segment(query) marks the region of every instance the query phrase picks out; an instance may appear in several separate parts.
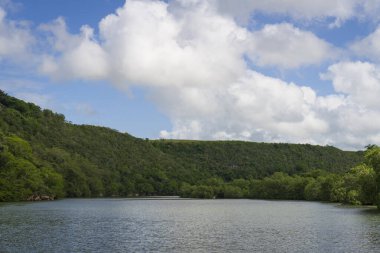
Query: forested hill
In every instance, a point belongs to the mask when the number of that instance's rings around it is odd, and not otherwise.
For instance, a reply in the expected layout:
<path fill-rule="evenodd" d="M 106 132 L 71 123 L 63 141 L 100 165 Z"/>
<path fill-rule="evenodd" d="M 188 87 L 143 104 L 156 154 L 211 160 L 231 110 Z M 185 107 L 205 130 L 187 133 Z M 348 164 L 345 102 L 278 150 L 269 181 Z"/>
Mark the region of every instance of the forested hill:
<path fill-rule="evenodd" d="M 187 164 L 191 164 L 199 168 L 205 168 L 214 175 L 219 175 L 225 179 L 230 180 L 237 178 L 262 178 L 277 172 L 285 172 L 289 174 L 297 174 L 315 169 L 320 169 L 332 172 L 343 172 L 362 161 L 363 157 L 363 152 L 355 152 L 343 151 L 331 146 L 320 146 L 305 144 L 291 144 L 261 143 L 237 141 L 208 141 L 156 140 L 152 142 L 153 146 L 168 154 L 176 158 L 178 163 Z"/>
<path fill-rule="evenodd" d="M 338 172 L 346 171 L 363 160 L 362 153 L 342 151 L 333 147 L 287 144 L 271 144 L 230 141 L 174 141 L 164 140 L 152 141 L 140 139 L 108 128 L 83 125 L 76 125 L 66 122 L 63 115 L 44 110 L 33 104 L 24 102 L 0 92 L 0 201 L 22 200 L 34 195 L 81 197 L 147 195 L 177 195 L 183 183 L 196 184 L 210 178 L 216 178 L 226 181 L 241 178 L 245 179 L 262 178 L 280 170 L 289 174 L 305 172 L 315 169 Z"/>

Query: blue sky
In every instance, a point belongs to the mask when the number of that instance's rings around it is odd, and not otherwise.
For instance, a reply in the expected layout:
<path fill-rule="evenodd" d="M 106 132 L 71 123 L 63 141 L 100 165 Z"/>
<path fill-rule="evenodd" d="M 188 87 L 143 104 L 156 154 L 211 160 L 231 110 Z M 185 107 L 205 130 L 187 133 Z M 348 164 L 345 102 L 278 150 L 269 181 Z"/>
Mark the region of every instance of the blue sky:
<path fill-rule="evenodd" d="M 307 143 L 338 146 L 344 149 L 361 149 L 368 144 L 380 144 L 380 104 L 376 100 L 380 90 L 380 70 L 378 61 L 380 54 L 380 34 L 378 12 L 380 8 L 380 1 L 338 0 L 305 3 L 299 0 L 280 1 L 274 0 L 242 1 L 224 0 L 187 1 L 181 0 L 160 1 L 156 0 L 33 0 L 0 0 L 0 88 L 12 95 L 64 114 L 68 121 L 79 124 L 89 124 L 105 126 L 143 138 L 220 139 L 237 139 L 253 141 Z"/>
<path fill-rule="evenodd" d="M 39 84 L 30 90 L 38 89 L 38 93 L 48 96 L 47 104 L 40 104 L 65 115 L 68 121 L 79 124 L 88 124 L 111 127 L 122 132 L 127 132 L 139 137 L 148 138 L 157 138 L 160 130 L 170 128 L 170 121 L 145 97 L 143 89 L 138 88 L 131 88 L 130 92 L 122 92 L 102 80 L 91 82 L 73 80 L 55 81 L 43 76 L 33 73 L 27 76 L 20 74 L 17 70 L 17 75 L 6 73 L 14 71 L 6 71 L 2 74 L 4 79 L 10 78 L 31 81 Z M 35 1 L 12 1 L 13 8 L 8 9 L 7 18 L 14 20 L 27 20 L 35 30 L 41 24 L 51 22 L 58 17 L 64 17 L 70 33 L 78 33 L 82 25 L 87 24 L 96 29 L 99 22 L 102 18 L 124 5 L 125 0 L 97 0 L 96 3 L 92 0 L 71 1 L 63 0 L 52 1 L 48 0 L 37 0 Z M 7 88 L 9 94 L 16 95 L 20 94 L 20 89 Z M 11 67 L 2 63 L 3 68 Z M 25 96 L 20 97 L 24 99 L 29 99 Z M 32 102 L 39 102 L 34 100 L 32 96 Z"/>

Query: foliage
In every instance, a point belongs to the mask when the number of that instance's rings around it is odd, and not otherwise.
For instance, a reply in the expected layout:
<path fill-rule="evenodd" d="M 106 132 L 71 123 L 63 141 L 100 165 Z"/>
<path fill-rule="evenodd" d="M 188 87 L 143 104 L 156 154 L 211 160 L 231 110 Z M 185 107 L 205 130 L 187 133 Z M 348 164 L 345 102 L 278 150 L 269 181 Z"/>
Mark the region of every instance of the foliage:
<path fill-rule="evenodd" d="M 183 165 L 192 164 L 197 169 L 204 171 L 222 178 L 227 181 L 239 178 L 263 178 L 277 172 L 284 172 L 290 175 L 303 173 L 311 170 L 318 169 L 333 172 L 344 172 L 364 160 L 362 152 L 356 152 L 342 151 L 336 148 L 329 146 L 315 146 L 307 144 L 300 144 L 260 143 L 237 141 L 192 141 L 170 140 L 156 140 L 151 141 L 152 145 L 166 154 L 170 155 L 176 159 L 178 163 Z"/>
<path fill-rule="evenodd" d="M 64 116 L 9 96 L 0 91 L 0 201 L 9 201 L 24 200 L 33 194 L 63 197 L 139 196 L 154 195 L 177 195 L 194 198 L 254 198 L 334 201 L 357 204 L 365 204 L 380 203 L 378 197 L 380 166 L 380 149 L 375 146 L 368 147 L 363 160 L 363 153 L 342 151 L 330 146 L 325 147 L 308 145 L 259 143 L 236 141 L 206 141 L 144 140 L 108 128 L 83 125 L 75 125 L 65 121 Z M 365 161 L 360 166 L 354 166 Z"/>
<path fill-rule="evenodd" d="M 28 142 L 18 137 L 13 135 L 14 136 L 4 137 L 1 140 L 0 165 L 0 201 L 7 201 L 24 200 L 33 195 L 47 195 L 56 197 L 60 197 L 64 196 L 63 187 L 64 182 L 62 176 L 55 171 L 50 167 L 45 166 L 39 162 L 37 157 L 35 157 Z"/>

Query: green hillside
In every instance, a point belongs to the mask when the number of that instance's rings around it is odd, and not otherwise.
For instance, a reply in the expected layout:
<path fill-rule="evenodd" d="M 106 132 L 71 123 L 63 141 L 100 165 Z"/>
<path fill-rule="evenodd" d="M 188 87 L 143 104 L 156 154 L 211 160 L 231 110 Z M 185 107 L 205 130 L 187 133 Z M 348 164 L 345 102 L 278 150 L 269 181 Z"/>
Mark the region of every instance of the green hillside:
<path fill-rule="evenodd" d="M 239 178 L 261 178 L 272 174 L 275 172 L 284 172 L 290 174 L 295 174 L 308 171 L 315 169 L 320 169 L 332 172 L 343 172 L 362 161 L 363 157 L 362 152 L 356 152 L 342 151 L 336 148 L 329 146 L 315 146 L 307 144 L 282 144 L 260 143 L 237 141 L 196 141 L 159 140 L 152 141 L 153 145 L 165 153 L 175 157 L 179 163 L 186 164 L 191 164 L 197 168 L 208 171 L 212 175 L 217 175 L 227 180 Z"/>
<path fill-rule="evenodd" d="M 284 172 L 289 174 L 302 173 L 317 169 L 333 172 L 341 172 L 346 171 L 363 160 L 363 152 L 347 152 L 331 147 L 289 144 L 272 144 L 232 141 L 175 141 L 165 140 L 151 141 L 137 138 L 108 128 L 84 125 L 76 125 L 66 122 L 63 115 L 44 110 L 33 104 L 24 102 L 0 92 L 0 201 L 11 201 L 28 199 L 31 195 L 46 195 L 60 197 L 132 196 L 139 195 L 179 195 L 183 186 L 197 184 L 211 178 L 229 182 L 235 179 L 256 179 L 271 175 L 275 172 Z"/>

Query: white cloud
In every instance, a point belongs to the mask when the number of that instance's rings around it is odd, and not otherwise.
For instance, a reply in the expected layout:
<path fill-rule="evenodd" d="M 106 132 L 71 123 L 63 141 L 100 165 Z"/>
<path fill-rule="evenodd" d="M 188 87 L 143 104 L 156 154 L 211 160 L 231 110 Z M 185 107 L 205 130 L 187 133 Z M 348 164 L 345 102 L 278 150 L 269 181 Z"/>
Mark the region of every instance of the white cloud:
<path fill-rule="evenodd" d="M 210 11 L 208 3 L 196 3 L 181 15 L 176 17 L 174 13 L 169 12 L 167 4 L 159 1 L 127 1 L 124 7 L 117 10 L 116 14 L 107 16 L 100 22 L 100 33 L 104 43 L 103 47 L 107 52 L 111 60 L 111 76 L 117 82 L 128 82 L 151 86 L 169 86 L 218 85 L 222 82 L 229 81 L 241 74 L 245 64 L 241 57 L 243 53 L 243 45 L 246 35 L 246 31 L 235 24 L 232 19 L 226 19 Z M 181 11 L 180 7 L 175 11 Z"/>
<path fill-rule="evenodd" d="M 42 25 L 41 30 L 52 33 L 51 42 L 53 47 L 59 55 L 57 56 L 46 55 L 43 59 L 40 70 L 43 73 L 51 76 L 56 79 L 66 79 L 66 77 L 84 79 L 97 79 L 106 77 L 108 70 L 107 57 L 102 48 L 94 38 L 93 29 L 87 26 L 82 26 L 80 35 L 72 35 L 68 33 L 65 22 L 62 18 L 58 18 L 53 23 Z"/>
<path fill-rule="evenodd" d="M 253 71 L 248 71 L 245 75 L 235 82 L 230 84 L 216 95 L 210 97 L 210 94 L 215 94 L 215 90 L 211 88 L 197 87 L 206 95 L 194 97 L 193 102 L 207 100 L 213 110 L 208 107 L 201 107 L 194 112 L 187 104 L 175 99 L 169 100 L 172 104 L 175 117 L 173 132 L 164 131 L 160 134 L 162 138 L 218 139 L 250 139 L 264 141 L 316 142 L 313 137 L 317 138 L 329 130 L 328 123 L 318 118 L 313 107 L 316 102 L 316 95 L 313 90 L 290 83 L 286 83 L 278 79 L 268 77 Z M 157 96 L 168 103 L 169 98 L 165 96 Z M 187 96 L 179 91 L 179 97 Z"/>
<path fill-rule="evenodd" d="M 326 97 L 321 97 L 319 105 L 323 107 L 328 103 L 327 107 L 331 109 L 324 113 L 320 116 L 327 118 L 330 124 L 334 126 L 335 132 L 330 134 L 332 138 L 339 145 L 357 147 L 373 143 L 379 144 L 380 105 L 378 102 L 378 94 L 380 94 L 380 67 L 371 63 L 357 61 L 359 62 L 340 62 L 329 67 L 328 72 L 321 76 L 325 79 L 331 80 L 336 91 L 342 94 Z"/>
<path fill-rule="evenodd" d="M 264 76 L 254 71 L 247 70 L 244 59 L 244 54 L 252 41 L 251 35 L 257 38 L 263 34 L 253 34 L 237 25 L 232 19 L 218 14 L 210 4 L 204 1 L 178 2 L 169 8 L 167 4 L 159 1 L 128 1 L 123 8 L 118 9 L 116 13 L 103 19 L 100 24 L 100 32 L 102 47 L 109 57 L 111 66 L 110 79 L 122 86 L 133 84 L 143 85 L 149 88 L 150 97 L 167 116 L 171 117 L 174 127 L 172 132 L 163 131 L 161 136 L 181 138 L 248 138 L 266 140 L 312 141 L 309 135 L 324 133 L 328 128 L 327 123 L 317 118 L 311 107 L 316 96 L 310 88 L 285 83 L 280 80 Z M 279 36 L 284 35 L 284 30 L 289 30 L 293 33 L 287 37 L 296 37 L 289 43 L 301 47 L 305 46 L 294 41 L 305 39 L 308 48 L 299 50 L 307 51 L 316 45 L 318 51 L 329 50 L 329 46 L 310 33 L 304 32 L 286 24 L 280 24 L 275 32 Z M 289 67 L 321 61 L 327 54 L 323 52 L 305 56 L 312 59 L 295 58 Z M 270 63 L 281 65 L 280 59 L 299 52 L 289 50 L 276 59 L 272 59 Z M 284 44 L 278 39 L 278 45 Z"/>
<path fill-rule="evenodd" d="M 29 28 L 22 22 L 9 21 L 6 17 L 6 13 L 0 6 L 0 60 L 20 61 L 22 59 L 28 59 L 31 47 L 34 42 L 34 39 L 30 32 Z"/>
<path fill-rule="evenodd" d="M 368 18 L 373 21 L 379 21 L 379 14 L 378 16 L 380 9 L 380 1 L 378 0 L 368 0 L 364 1 L 360 1 L 361 6 L 360 7 L 361 9 L 359 17 L 363 19 L 368 19 Z"/>
<path fill-rule="evenodd" d="M 336 91 L 347 95 L 351 101 L 366 108 L 371 108 L 380 109 L 379 99 L 380 89 L 380 67 L 370 63 L 357 61 L 359 62 L 340 62 L 329 67 L 328 69 L 328 73 L 321 76 L 325 79 L 331 80 Z"/>
<path fill-rule="evenodd" d="M 380 26 L 378 26 L 376 30 L 372 33 L 366 37 L 362 39 L 357 41 L 350 46 L 353 51 L 359 56 L 363 56 L 376 62 L 380 62 Z"/>
<path fill-rule="evenodd" d="M 231 15 L 239 19 L 247 20 L 250 14 L 259 12 L 267 14 L 278 14 L 290 17 L 295 20 L 326 20 L 330 18 L 334 18 L 334 22 L 330 23 L 330 27 L 338 27 L 347 20 L 355 17 L 358 18 L 365 18 L 370 20 L 377 17 L 380 4 L 378 0 L 368 0 L 364 1 L 360 0 L 323 0 L 315 1 L 293 0 L 284 0 L 280 1 L 276 0 L 238 0 L 214 0 L 218 5 L 221 12 Z"/>
<path fill-rule="evenodd" d="M 273 66 L 283 69 L 290 69 L 324 62 L 337 56 L 338 50 L 312 33 L 298 28 L 288 23 L 267 25 L 257 31 L 250 31 L 238 24 L 232 16 L 220 14 L 216 1 L 184 0 L 174 0 L 169 2 L 142 0 L 129 0 L 114 13 L 103 18 L 99 25 L 99 34 L 95 34 L 92 28 L 83 25 L 79 34 L 70 34 L 62 17 L 49 24 L 42 25 L 39 30 L 49 35 L 50 49 L 46 50 L 40 68 L 40 72 L 55 79 L 107 80 L 126 91 L 131 85 L 144 87 L 149 97 L 165 115 L 171 119 L 174 128 L 161 131 L 162 138 L 219 139 L 238 139 L 273 142 L 306 142 L 316 144 L 331 144 L 347 148 L 360 148 L 370 143 L 380 143 L 380 109 L 376 96 L 380 91 L 380 69 L 377 65 L 366 62 L 342 62 L 332 65 L 322 77 L 332 83 L 337 94 L 318 96 L 313 89 L 266 76 L 250 68 L 246 62 L 247 54 L 258 66 Z M 223 8 L 235 2 L 236 12 L 241 8 L 270 13 L 280 13 L 299 19 L 335 18 L 337 24 L 355 16 L 353 10 L 358 8 L 358 1 L 316 1 L 307 3 L 295 0 L 277 1 L 233 1 L 221 0 L 219 8 Z M 27 52 L 33 40 L 29 30 L 5 19 L 3 15 L 0 19 L 0 57 L 13 57 L 16 51 Z M 380 54 L 377 43 L 377 31 L 374 34 L 352 46 L 359 53 L 370 56 Z M 44 106 L 49 106 L 52 98 L 31 92 L 20 92 L 17 96 Z M 68 108 L 87 115 L 96 113 L 90 105 L 76 104 Z M 2 40 L 7 48 L 2 50 Z"/>
<path fill-rule="evenodd" d="M 68 34 L 63 19 L 58 19 L 52 24 L 43 26 L 44 30 L 50 31 L 54 34 L 53 41 L 54 48 L 61 54 L 56 57 L 47 56 L 41 68 L 43 73 L 51 75 L 56 78 L 75 77 L 92 79 L 97 78 L 104 78 L 109 79 L 123 87 L 126 82 L 143 85 L 168 86 L 206 85 L 230 82 L 244 73 L 245 63 L 242 56 L 247 53 L 259 66 L 276 66 L 282 68 L 296 68 L 307 65 L 318 64 L 337 55 L 337 50 L 327 43 L 310 32 L 301 30 L 290 24 L 267 25 L 260 31 L 251 32 L 239 26 L 233 19 L 219 14 L 211 3 L 207 1 L 174 1 L 171 5 L 158 1 L 143 1 L 131 0 L 113 14 L 107 16 L 99 24 L 101 42 L 93 39 L 93 29 L 83 26 L 81 34 L 77 35 Z"/>
<path fill-rule="evenodd" d="M 331 45 L 316 36 L 310 32 L 301 30 L 288 23 L 281 23 L 283 24 L 265 25 L 263 29 L 252 33 L 250 56 L 260 66 L 277 66 L 281 68 L 295 68 L 307 65 L 318 64 L 328 59 L 331 59 L 337 56 L 336 49 Z"/>
<path fill-rule="evenodd" d="M 171 5 L 158 1 L 141 1 L 131 0 L 113 14 L 107 16 L 99 23 L 100 37 L 100 42 L 93 39 L 93 32 L 91 28 L 87 27 L 82 28 L 82 33 L 78 35 L 69 34 L 62 19 L 58 19 L 52 24 L 43 26 L 44 30 L 50 31 L 54 34 L 53 41 L 54 48 L 61 54 L 57 57 L 46 57 L 41 68 L 43 73 L 51 75 L 56 78 L 75 77 L 92 79 L 97 78 L 104 78 L 109 79 L 123 87 L 126 82 L 143 85 L 168 86 L 209 85 L 232 81 L 244 73 L 245 63 L 242 56 L 247 53 L 259 66 L 275 66 L 283 69 L 290 68 L 296 68 L 307 65 L 318 64 L 337 55 L 336 49 L 310 32 L 301 30 L 290 24 L 267 25 L 260 31 L 251 32 L 241 27 L 232 19 L 216 12 L 214 6 L 207 1 L 176 1 Z"/>
<path fill-rule="evenodd" d="M 128 0 L 124 6 L 102 20 L 99 25 L 99 39 L 94 34 L 91 28 L 84 26 L 78 36 L 68 33 L 63 20 L 58 18 L 53 24 L 43 25 L 42 29 L 53 34 L 52 45 L 58 55 L 46 57 L 41 69 L 44 73 L 59 78 L 106 79 L 125 90 L 132 85 L 145 86 L 149 97 L 173 122 L 173 129 L 160 132 L 162 138 L 217 139 L 244 139 L 273 142 L 305 142 L 317 144 L 332 144 L 347 148 L 360 148 L 369 143 L 378 143 L 380 126 L 368 123 L 369 119 L 380 115 L 375 96 L 380 92 L 379 71 L 375 65 L 359 62 L 343 62 L 331 66 L 323 78 L 331 80 L 338 94 L 319 96 L 310 88 L 263 75 L 247 67 L 244 57 L 248 54 L 256 64 L 263 66 L 276 66 L 282 68 L 293 68 L 320 63 L 335 56 L 337 50 L 310 32 L 301 30 L 290 24 L 267 25 L 261 30 L 252 32 L 238 25 L 231 17 L 219 14 L 212 1 L 188 1 L 180 0 L 172 2 Z M 326 14 L 343 20 L 352 15 L 347 8 L 338 9 L 338 2 L 332 1 L 337 7 Z M 319 4 L 313 12 L 301 12 L 306 6 L 302 4 L 297 10 L 308 18 L 319 16 Z M 290 5 L 292 1 L 284 1 Z"/>

